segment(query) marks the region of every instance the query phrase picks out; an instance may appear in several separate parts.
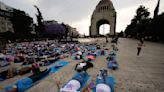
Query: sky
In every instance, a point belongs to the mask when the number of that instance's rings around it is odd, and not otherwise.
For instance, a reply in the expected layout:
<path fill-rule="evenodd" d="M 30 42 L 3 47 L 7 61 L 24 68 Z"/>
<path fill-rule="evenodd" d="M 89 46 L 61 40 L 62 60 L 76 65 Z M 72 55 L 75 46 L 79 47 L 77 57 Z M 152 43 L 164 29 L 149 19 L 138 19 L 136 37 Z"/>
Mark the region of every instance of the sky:
<path fill-rule="evenodd" d="M 11 7 L 22 10 L 29 14 L 34 20 L 35 23 L 36 21 L 36 17 L 35 15 L 37 12 L 33 5 L 37 5 L 42 13 L 44 20 L 55 20 L 61 23 L 63 22 L 72 26 L 73 27 L 77 28 L 77 31 L 81 34 L 89 35 L 89 29 L 91 18 L 91 16 L 96 6 L 100 0 L 0 0 L 2 2 Z M 116 32 L 124 31 L 128 24 L 130 24 L 131 20 L 134 16 L 137 8 L 141 5 L 144 5 L 148 10 L 151 14 L 150 15 L 151 18 L 153 16 L 153 12 L 157 4 L 157 0 L 110 0 L 112 1 L 114 6 L 117 13 Z M 163 11 L 164 13 L 164 0 L 161 0 L 160 4 L 159 13 L 160 15 Z M 105 26 L 105 29 L 109 29 L 109 26 Z M 100 27 L 101 29 L 103 28 L 101 27 Z"/>

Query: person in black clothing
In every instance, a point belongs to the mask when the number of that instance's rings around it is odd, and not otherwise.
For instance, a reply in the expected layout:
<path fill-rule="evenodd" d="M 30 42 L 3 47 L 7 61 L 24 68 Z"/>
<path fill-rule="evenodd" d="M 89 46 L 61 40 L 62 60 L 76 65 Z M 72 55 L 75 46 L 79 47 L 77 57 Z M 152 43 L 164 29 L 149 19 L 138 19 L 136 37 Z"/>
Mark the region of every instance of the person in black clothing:
<path fill-rule="evenodd" d="M 138 57 L 141 51 L 143 45 L 144 47 L 144 43 L 143 38 L 140 38 L 140 39 L 137 46 L 137 55 Z"/>
<path fill-rule="evenodd" d="M 86 72 L 88 69 L 93 67 L 93 64 L 91 62 L 87 61 L 83 61 L 81 62 L 77 64 L 76 63 L 75 70 L 78 72 L 82 72 L 82 71 Z"/>
<path fill-rule="evenodd" d="M 35 82 L 41 79 L 45 76 L 48 75 L 51 70 L 52 69 L 47 70 L 47 69 L 37 74 L 35 74 L 28 77 L 31 78 L 33 82 Z"/>

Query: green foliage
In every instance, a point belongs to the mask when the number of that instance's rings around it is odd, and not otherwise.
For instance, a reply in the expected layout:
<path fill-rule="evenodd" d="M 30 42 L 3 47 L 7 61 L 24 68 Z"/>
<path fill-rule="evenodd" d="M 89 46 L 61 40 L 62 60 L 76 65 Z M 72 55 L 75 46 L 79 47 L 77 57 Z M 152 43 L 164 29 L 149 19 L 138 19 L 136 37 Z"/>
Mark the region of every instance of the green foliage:
<path fill-rule="evenodd" d="M 36 5 L 33 6 L 37 9 L 38 13 L 37 15 L 36 13 L 37 21 L 38 24 L 36 29 L 38 30 L 35 30 L 37 34 L 38 37 L 44 36 L 42 34 L 45 29 L 45 27 L 43 23 L 43 19 L 42 14 L 39 9 Z"/>
<path fill-rule="evenodd" d="M 122 30 L 119 34 L 118 32 L 118 37 L 123 37 L 124 36 L 124 32 Z"/>
<path fill-rule="evenodd" d="M 60 25 L 64 26 L 65 30 L 65 38 L 69 37 L 68 36 L 69 30 L 67 25 L 63 23 Z"/>
<path fill-rule="evenodd" d="M 19 11 L 21 10 L 14 9 L 13 14 L 13 18 L 12 16 L 11 20 L 13 24 L 14 31 L 14 35 L 15 39 L 28 39 L 30 34 L 31 34 L 32 29 L 33 19 L 27 15 L 24 11 Z"/>
<path fill-rule="evenodd" d="M 126 37 L 138 38 L 143 37 L 149 40 L 158 41 L 164 41 L 164 25 L 163 27 L 164 21 L 164 13 L 163 13 L 159 15 L 153 19 L 149 18 L 150 13 L 149 13 L 148 9 L 143 6 L 140 6 L 136 11 L 136 15 L 134 17 L 131 21 L 131 24 L 128 25 L 125 30 Z"/>
<path fill-rule="evenodd" d="M 164 41 L 164 13 L 160 14 L 159 16 L 155 17 L 153 21 L 152 22 L 152 28 L 153 36 L 153 40 L 160 40 Z"/>
<path fill-rule="evenodd" d="M 16 37 L 14 37 L 14 33 L 13 33 L 9 31 L 2 33 L 0 33 L 0 36 L 7 40 L 12 40 Z"/>
<path fill-rule="evenodd" d="M 147 18 L 150 14 L 150 11 L 149 13 L 147 8 L 144 8 L 146 7 L 141 5 L 136 11 L 137 16 L 136 14 L 135 18 L 137 19 L 137 22 L 139 22 L 143 19 Z"/>

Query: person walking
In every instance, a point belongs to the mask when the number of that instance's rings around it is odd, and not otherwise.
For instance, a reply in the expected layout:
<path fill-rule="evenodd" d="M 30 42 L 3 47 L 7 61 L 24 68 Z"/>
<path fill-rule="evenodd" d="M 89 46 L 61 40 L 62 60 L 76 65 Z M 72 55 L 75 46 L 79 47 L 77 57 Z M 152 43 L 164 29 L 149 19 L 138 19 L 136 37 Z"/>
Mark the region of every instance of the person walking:
<path fill-rule="evenodd" d="M 140 38 L 140 39 L 137 46 L 137 55 L 138 57 L 141 51 L 142 47 L 142 46 L 146 46 L 144 44 L 143 38 Z"/>

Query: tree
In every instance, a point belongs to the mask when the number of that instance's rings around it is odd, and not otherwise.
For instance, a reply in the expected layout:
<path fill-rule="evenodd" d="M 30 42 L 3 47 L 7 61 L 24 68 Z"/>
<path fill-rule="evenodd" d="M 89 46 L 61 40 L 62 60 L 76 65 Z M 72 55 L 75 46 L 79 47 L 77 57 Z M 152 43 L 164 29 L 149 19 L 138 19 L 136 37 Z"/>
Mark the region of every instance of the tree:
<path fill-rule="evenodd" d="M 66 24 L 62 23 L 61 26 L 62 24 L 65 28 L 65 38 L 67 39 L 69 31 L 68 26 Z"/>
<path fill-rule="evenodd" d="M 15 35 L 14 33 L 16 39 L 28 39 L 30 34 L 31 34 L 32 29 L 33 19 L 23 11 L 15 9 L 13 11 L 13 17 L 11 17 L 11 21 L 13 25 L 14 31 Z"/>
<path fill-rule="evenodd" d="M 119 34 L 118 32 L 118 37 L 124 37 L 124 32 L 122 30 Z"/>
<path fill-rule="evenodd" d="M 15 36 L 14 38 L 14 33 L 10 32 L 12 31 L 8 31 L 6 32 L 0 33 L 0 36 L 7 40 L 14 40 Z"/>
<path fill-rule="evenodd" d="M 149 17 L 150 13 L 147 8 L 144 7 L 146 6 L 141 6 L 143 5 L 139 6 L 139 7 L 136 11 L 136 15 L 134 17 L 131 21 L 131 25 L 130 23 L 125 30 L 126 36 L 126 37 L 130 35 L 131 37 L 135 37 L 135 38 L 139 36 L 144 35 L 144 30 L 142 28 L 144 27 L 144 23 L 146 23 L 142 21 L 144 20 L 144 21 L 148 19 L 149 21 Z"/>
<path fill-rule="evenodd" d="M 163 41 L 164 43 L 164 25 L 163 27 L 164 21 L 164 13 L 163 13 L 159 15 L 158 16 L 158 12 L 159 4 L 160 0 L 158 0 L 158 3 L 156 8 L 154 12 L 154 16 L 153 20 L 152 18 L 149 18 L 150 13 L 149 13 L 148 9 L 143 6 L 141 6 L 136 10 L 136 14 L 132 20 L 131 19 L 131 24 L 129 24 L 125 30 L 126 36 L 130 36 L 129 35 L 133 37 L 143 37 L 149 39 L 147 40 L 158 41 Z"/>
<path fill-rule="evenodd" d="M 33 6 L 37 9 L 38 13 L 37 15 L 36 13 L 38 27 L 37 28 L 36 33 L 38 37 L 41 36 L 42 36 L 43 32 L 45 29 L 45 27 L 43 23 L 43 19 L 42 14 L 39 9 L 36 5 Z"/>
<path fill-rule="evenodd" d="M 135 16 L 138 24 L 142 19 L 144 19 L 148 18 L 148 17 L 150 14 L 150 12 L 148 12 L 148 8 L 144 8 L 146 7 L 141 5 L 136 11 L 136 16 Z"/>
<path fill-rule="evenodd" d="M 163 27 L 164 21 L 164 13 L 161 14 L 157 16 L 157 17 L 152 20 L 152 26 L 151 24 L 152 28 L 152 32 L 154 34 L 152 34 L 154 42 L 155 41 L 160 40 L 164 42 L 164 30 L 163 32 L 164 28 L 164 25 Z"/>

